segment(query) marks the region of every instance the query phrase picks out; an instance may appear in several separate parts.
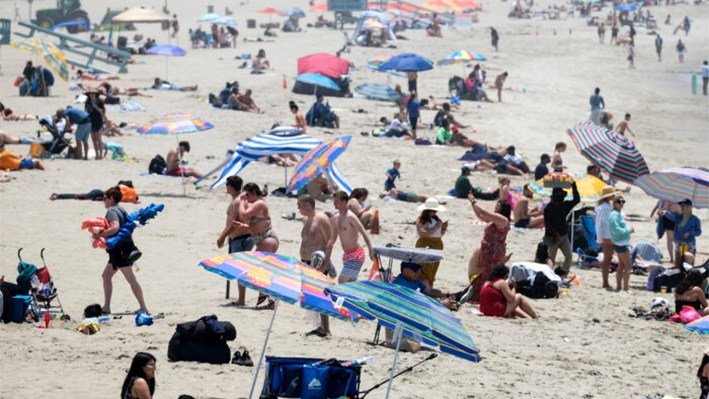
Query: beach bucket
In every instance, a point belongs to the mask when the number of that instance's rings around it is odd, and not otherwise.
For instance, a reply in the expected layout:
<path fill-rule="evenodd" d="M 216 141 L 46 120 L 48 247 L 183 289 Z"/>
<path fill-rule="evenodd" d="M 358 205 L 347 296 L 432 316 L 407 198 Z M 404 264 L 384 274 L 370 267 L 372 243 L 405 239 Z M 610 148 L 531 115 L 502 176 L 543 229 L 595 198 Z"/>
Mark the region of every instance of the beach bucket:
<path fill-rule="evenodd" d="M 24 295 L 17 295 L 12 298 L 12 321 L 16 323 L 22 323 L 24 320 L 31 302 L 31 297 Z"/>

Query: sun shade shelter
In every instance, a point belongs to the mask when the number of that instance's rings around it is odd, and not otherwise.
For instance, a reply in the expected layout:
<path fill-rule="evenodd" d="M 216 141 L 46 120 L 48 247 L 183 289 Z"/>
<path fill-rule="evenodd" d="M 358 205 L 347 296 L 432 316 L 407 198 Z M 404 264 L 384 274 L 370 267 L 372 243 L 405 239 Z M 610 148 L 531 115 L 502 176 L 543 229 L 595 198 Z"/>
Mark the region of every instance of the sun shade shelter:
<path fill-rule="evenodd" d="M 126 11 L 115 16 L 111 21 L 115 23 L 119 22 L 148 23 L 156 23 L 170 20 L 170 17 L 157 11 L 143 7 L 138 7 Z"/>
<path fill-rule="evenodd" d="M 209 187 L 213 189 L 223 186 L 226 182 L 227 177 L 240 173 L 248 164 L 266 156 L 287 153 L 299 155 L 304 155 L 322 143 L 322 142 L 306 134 L 298 133 L 278 136 L 280 135 L 261 134 L 238 144 L 231 158 L 224 167 L 212 171 L 194 182 L 196 184 L 221 170 L 221 176 Z M 335 164 L 331 164 L 325 169 L 329 180 L 337 185 L 338 189 L 349 193 L 353 190 Z"/>

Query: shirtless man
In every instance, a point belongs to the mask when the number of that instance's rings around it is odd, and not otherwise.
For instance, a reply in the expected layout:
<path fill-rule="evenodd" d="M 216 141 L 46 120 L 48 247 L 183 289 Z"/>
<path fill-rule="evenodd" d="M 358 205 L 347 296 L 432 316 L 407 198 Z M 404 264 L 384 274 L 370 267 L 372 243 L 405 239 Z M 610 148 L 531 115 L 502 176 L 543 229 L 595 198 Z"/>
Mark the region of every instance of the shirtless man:
<path fill-rule="evenodd" d="M 166 162 L 167 165 L 165 174 L 169 176 L 197 177 L 198 178 L 203 175 L 191 167 L 181 166 L 181 161 L 185 152 L 190 152 L 190 144 L 186 140 L 179 143 L 178 147 L 173 148 L 167 153 Z"/>
<path fill-rule="evenodd" d="M 498 101 L 502 103 L 501 97 L 502 89 L 503 91 L 505 81 L 508 76 L 508 71 L 507 73 L 506 71 L 501 74 L 497 75 L 496 79 L 495 80 L 495 86 L 497 90 L 498 96 Z"/>
<path fill-rule="evenodd" d="M 629 127 L 629 123 L 631 118 L 631 114 L 627 113 L 626 112 L 624 120 L 622 121 L 617 125 L 616 130 L 617 131 L 623 135 L 625 135 L 625 131 L 627 130 L 634 138 L 636 136 L 635 135 Z"/>
<path fill-rule="evenodd" d="M 315 201 L 313 197 L 307 194 L 303 194 L 298 198 L 297 205 L 300 212 L 303 217 L 303 227 L 301 233 L 302 243 L 301 241 L 300 252 L 301 261 L 306 264 L 312 266 L 327 276 L 333 266 L 329 262 L 322 262 L 322 264 L 318 265 L 317 259 L 322 260 L 332 236 L 332 230 L 330 219 L 322 212 L 315 209 Z M 331 335 L 329 328 L 329 318 L 321 313 L 321 325 L 317 328 L 305 335 L 315 335 L 321 337 Z"/>
<path fill-rule="evenodd" d="M 235 220 L 244 222 L 239 213 L 240 197 L 243 181 L 239 176 L 229 176 L 226 181 L 226 190 L 232 199 L 227 211 L 226 225 L 216 242 L 218 248 L 222 248 L 227 237 L 228 237 L 229 253 L 248 251 L 252 250 L 254 243 L 248 227 L 243 227 L 231 222 Z M 237 306 L 245 306 L 245 287 L 238 285 L 239 296 L 234 304 Z M 229 287 L 229 281 L 226 286 Z"/>
<path fill-rule="evenodd" d="M 250 112 L 261 113 L 260 109 L 252 98 L 251 96 L 252 92 L 249 88 L 244 93 L 237 95 L 236 98 L 240 104 L 244 105 L 246 111 Z"/>
<path fill-rule="evenodd" d="M 332 251 L 334 244 L 339 237 L 344 252 L 343 257 L 343 268 L 338 280 L 339 284 L 356 280 L 365 260 L 365 252 L 359 241 L 360 234 L 367 245 L 370 259 L 374 259 L 373 252 L 373 248 L 366 232 L 363 226 L 355 214 L 348 210 L 347 205 L 349 195 L 343 191 L 338 191 L 333 195 L 334 199 L 334 207 L 339 212 L 332 217 L 332 233 L 326 247 L 324 264 L 329 264 Z"/>
<path fill-rule="evenodd" d="M 327 178 L 322 174 L 310 182 L 306 186 L 307 193 L 316 200 L 324 202 L 332 198 L 333 191 L 329 182 Z"/>
<path fill-rule="evenodd" d="M 544 218 L 543 211 L 536 207 L 530 210 L 529 207 L 529 199 L 533 199 L 533 193 L 528 183 L 523 187 L 524 197 L 517 200 L 516 204 L 513 210 L 513 218 L 515 221 L 514 227 L 523 228 L 536 228 L 544 225 Z"/>

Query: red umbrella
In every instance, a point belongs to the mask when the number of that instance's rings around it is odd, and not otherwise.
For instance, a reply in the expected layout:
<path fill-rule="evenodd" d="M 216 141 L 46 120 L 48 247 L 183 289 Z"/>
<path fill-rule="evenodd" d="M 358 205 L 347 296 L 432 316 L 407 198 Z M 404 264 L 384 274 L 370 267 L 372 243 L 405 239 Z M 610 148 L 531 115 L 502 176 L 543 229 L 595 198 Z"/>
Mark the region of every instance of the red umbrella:
<path fill-rule="evenodd" d="M 274 14 L 282 14 L 283 12 L 284 11 L 280 10 L 270 7 L 256 11 L 259 13 L 265 14 L 269 14 L 269 24 L 271 21 L 273 13 Z"/>
<path fill-rule="evenodd" d="M 327 3 L 319 3 L 321 4 L 317 4 L 310 6 L 310 10 L 319 11 L 328 11 L 328 7 Z"/>

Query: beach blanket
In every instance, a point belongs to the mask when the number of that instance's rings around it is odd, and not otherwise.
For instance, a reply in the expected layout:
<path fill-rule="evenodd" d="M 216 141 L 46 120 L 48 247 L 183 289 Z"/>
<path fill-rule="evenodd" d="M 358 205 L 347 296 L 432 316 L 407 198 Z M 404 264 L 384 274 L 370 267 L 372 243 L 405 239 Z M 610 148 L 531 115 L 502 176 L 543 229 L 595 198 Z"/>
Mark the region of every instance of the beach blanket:
<path fill-rule="evenodd" d="M 140 111 L 146 111 L 145 107 L 144 107 L 139 103 L 127 102 L 123 103 L 119 105 L 109 106 L 108 105 L 107 110 L 112 111 L 127 111 L 131 112 Z"/>

